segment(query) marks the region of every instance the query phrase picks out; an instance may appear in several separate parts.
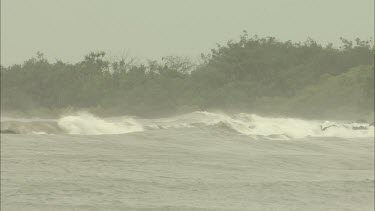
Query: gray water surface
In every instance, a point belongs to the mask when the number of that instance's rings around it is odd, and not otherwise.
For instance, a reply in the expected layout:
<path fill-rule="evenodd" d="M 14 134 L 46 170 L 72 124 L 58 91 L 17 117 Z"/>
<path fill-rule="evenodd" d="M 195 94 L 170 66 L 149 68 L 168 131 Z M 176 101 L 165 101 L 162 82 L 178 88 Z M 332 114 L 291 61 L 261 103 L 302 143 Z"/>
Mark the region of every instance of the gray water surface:
<path fill-rule="evenodd" d="M 1 134 L 1 210 L 185 210 L 335 210 L 339 211 L 346 210 L 370 211 L 374 209 L 374 138 L 343 139 L 339 138 L 310 138 L 287 140 L 257 140 L 237 133 L 204 128 L 182 128 L 178 129 L 154 130 L 118 135 L 99 135 L 93 136 L 71 135 L 23 135 Z"/>

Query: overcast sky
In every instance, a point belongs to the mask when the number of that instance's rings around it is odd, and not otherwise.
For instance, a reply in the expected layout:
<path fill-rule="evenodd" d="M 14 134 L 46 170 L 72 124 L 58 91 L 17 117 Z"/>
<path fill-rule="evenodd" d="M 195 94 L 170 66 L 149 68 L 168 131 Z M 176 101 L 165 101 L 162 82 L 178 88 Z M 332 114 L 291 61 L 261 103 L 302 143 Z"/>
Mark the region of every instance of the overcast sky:
<path fill-rule="evenodd" d="M 310 37 L 322 43 L 332 42 L 339 43 L 339 37 L 353 38 L 358 37 L 366 39 L 372 37 L 374 33 L 374 0 L 1 0 L 1 64 L 6 65 L 20 63 L 33 56 L 38 51 L 44 52 L 47 58 L 53 62 L 56 58 L 68 62 L 76 62 L 82 59 L 85 54 L 97 50 L 103 50 L 114 56 L 127 53 L 134 57 L 155 59 L 169 55 L 177 55 L 195 57 L 202 53 L 206 53 L 218 43 L 223 44 L 232 39 L 237 39 L 243 30 L 247 30 L 249 35 L 274 36 L 281 40 L 303 41 Z"/>

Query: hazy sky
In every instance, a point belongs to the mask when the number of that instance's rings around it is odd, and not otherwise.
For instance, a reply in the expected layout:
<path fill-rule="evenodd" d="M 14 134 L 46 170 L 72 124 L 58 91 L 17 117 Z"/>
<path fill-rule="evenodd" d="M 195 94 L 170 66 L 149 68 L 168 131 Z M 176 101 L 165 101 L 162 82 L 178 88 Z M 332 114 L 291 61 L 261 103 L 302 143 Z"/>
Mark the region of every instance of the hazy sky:
<path fill-rule="evenodd" d="M 20 63 L 33 56 L 38 51 L 44 52 L 47 58 L 52 61 L 56 58 L 69 62 L 78 62 L 85 54 L 95 50 L 104 50 L 112 56 L 120 55 L 127 52 L 134 57 L 155 59 L 169 55 L 179 55 L 195 57 L 203 52 L 207 52 L 218 43 L 224 44 L 231 39 L 237 39 L 243 30 L 247 30 L 249 35 L 274 36 L 282 40 L 303 41 L 309 36 L 321 43 L 333 42 L 338 43 L 340 35 L 347 38 L 366 38 L 373 37 L 374 31 L 374 0 L 1 0 L 1 64 L 6 65 Z"/>

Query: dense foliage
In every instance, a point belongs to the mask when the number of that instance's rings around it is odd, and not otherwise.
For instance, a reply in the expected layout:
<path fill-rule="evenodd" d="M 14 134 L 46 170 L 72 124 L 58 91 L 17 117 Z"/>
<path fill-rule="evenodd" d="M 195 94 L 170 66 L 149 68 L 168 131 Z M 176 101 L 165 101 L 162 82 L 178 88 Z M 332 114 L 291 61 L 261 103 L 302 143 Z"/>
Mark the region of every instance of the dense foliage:
<path fill-rule="evenodd" d="M 192 63 L 189 59 L 178 57 L 166 57 L 159 61 L 149 61 L 141 64 L 125 58 L 112 61 L 107 60 L 104 52 L 91 52 L 80 63 L 70 64 L 59 61 L 51 63 L 45 59 L 41 53 L 20 65 L 1 67 L 1 112 L 10 111 L 34 112 L 38 110 L 61 111 L 68 109 L 87 109 L 99 114 L 114 115 L 122 114 L 148 116 L 153 115 L 165 115 L 200 110 L 216 109 L 231 112 L 252 112 L 275 115 L 288 115 L 312 118 L 360 118 L 373 112 L 374 90 L 374 48 L 369 41 L 362 41 L 358 39 L 354 42 L 342 39 L 342 47 L 336 48 L 331 45 L 323 46 L 310 39 L 303 43 L 281 42 L 272 37 L 263 38 L 253 37 L 249 38 L 245 32 L 237 42 L 232 41 L 211 51 L 209 55 L 203 55 L 200 64 Z"/>

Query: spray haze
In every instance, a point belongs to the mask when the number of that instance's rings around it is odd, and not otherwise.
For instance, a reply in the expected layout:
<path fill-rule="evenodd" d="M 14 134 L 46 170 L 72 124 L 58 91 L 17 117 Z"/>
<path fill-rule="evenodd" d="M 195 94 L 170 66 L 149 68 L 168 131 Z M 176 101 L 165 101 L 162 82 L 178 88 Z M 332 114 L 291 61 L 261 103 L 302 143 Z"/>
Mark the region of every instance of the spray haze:
<path fill-rule="evenodd" d="M 374 0 L 233 0 L 229 1 L 206 0 L 1 0 L 1 102 L 1 210 L 231 210 L 282 211 L 301 210 L 360 211 L 374 210 L 374 11 Z"/>

